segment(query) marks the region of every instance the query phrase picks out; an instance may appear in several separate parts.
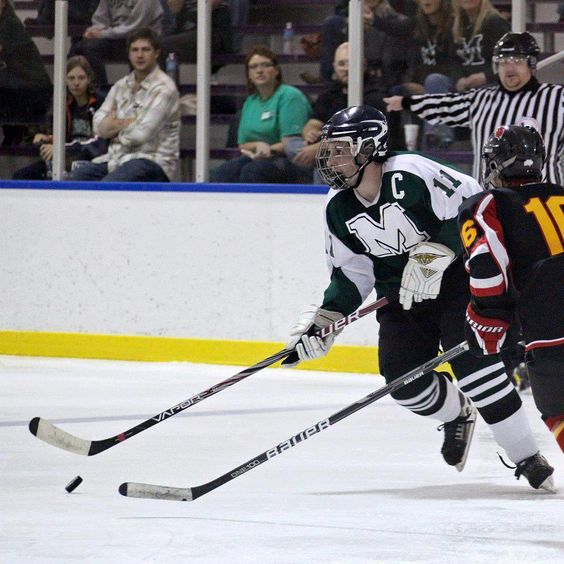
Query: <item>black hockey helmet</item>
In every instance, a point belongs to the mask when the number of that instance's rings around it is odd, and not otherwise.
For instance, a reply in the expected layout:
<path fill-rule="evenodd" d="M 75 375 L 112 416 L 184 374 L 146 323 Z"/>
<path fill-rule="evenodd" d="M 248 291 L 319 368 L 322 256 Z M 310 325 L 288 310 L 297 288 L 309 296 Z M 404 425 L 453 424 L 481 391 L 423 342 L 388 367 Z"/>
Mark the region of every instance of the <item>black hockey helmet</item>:
<path fill-rule="evenodd" d="M 531 182 L 538 182 L 542 180 L 542 171 L 546 154 L 545 146 L 541 135 L 536 129 L 530 126 L 510 125 L 505 125 L 497 128 L 484 145 L 482 151 L 482 176 L 485 188 L 496 179 L 499 178 L 504 186 L 517 186 Z"/>
<path fill-rule="evenodd" d="M 366 105 L 349 107 L 334 114 L 321 130 L 321 143 L 316 156 L 317 169 L 326 183 L 335 189 L 356 188 L 360 183 L 364 169 L 369 163 L 385 157 L 388 150 L 388 127 L 386 118 L 382 112 L 371 106 Z M 347 163 L 340 163 L 339 158 L 351 156 L 353 161 L 352 167 L 349 159 Z"/>
<path fill-rule="evenodd" d="M 509 32 L 502 36 L 494 46 L 492 63 L 494 70 L 497 74 L 498 65 L 501 59 L 518 58 L 526 58 L 528 64 L 531 69 L 535 70 L 540 49 L 536 40 L 530 33 L 526 32 L 521 33 Z"/>

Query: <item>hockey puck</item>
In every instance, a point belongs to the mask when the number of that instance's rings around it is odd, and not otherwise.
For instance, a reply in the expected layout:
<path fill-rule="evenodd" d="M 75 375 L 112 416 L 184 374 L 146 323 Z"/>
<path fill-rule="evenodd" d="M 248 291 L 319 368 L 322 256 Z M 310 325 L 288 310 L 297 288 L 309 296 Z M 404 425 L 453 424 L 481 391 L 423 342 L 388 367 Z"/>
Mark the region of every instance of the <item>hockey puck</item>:
<path fill-rule="evenodd" d="M 65 488 L 65 489 L 69 494 L 73 491 L 81 484 L 83 480 L 80 476 L 76 476 L 74 479 L 69 482 Z"/>

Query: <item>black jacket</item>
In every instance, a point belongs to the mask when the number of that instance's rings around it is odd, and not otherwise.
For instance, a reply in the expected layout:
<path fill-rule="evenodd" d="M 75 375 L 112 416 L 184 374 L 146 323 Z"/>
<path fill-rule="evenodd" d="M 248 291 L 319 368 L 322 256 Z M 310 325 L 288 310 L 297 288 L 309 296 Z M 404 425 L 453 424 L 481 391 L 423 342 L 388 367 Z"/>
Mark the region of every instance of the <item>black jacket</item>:
<path fill-rule="evenodd" d="M 38 49 L 10 4 L 6 4 L 0 18 L 0 44 L 2 48 L 0 55 L 0 88 L 16 90 L 43 90 L 50 93 L 52 88 L 50 79 L 45 69 Z"/>

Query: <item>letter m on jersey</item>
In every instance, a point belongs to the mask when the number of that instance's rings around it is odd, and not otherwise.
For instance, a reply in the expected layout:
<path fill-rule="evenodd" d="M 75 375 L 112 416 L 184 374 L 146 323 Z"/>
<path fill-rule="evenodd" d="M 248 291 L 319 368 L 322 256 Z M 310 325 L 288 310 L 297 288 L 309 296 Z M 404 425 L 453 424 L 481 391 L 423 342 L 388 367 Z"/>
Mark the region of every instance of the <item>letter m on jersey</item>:
<path fill-rule="evenodd" d="M 410 218 L 406 215 L 404 209 L 396 203 L 383 205 L 380 209 L 381 217 L 379 223 L 368 214 L 364 212 L 347 221 L 346 224 L 349 232 L 362 242 L 366 252 L 376 257 L 382 257 L 398 255 L 408 252 L 418 243 L 430 239 L 426 231 L 420 231 Z"/>

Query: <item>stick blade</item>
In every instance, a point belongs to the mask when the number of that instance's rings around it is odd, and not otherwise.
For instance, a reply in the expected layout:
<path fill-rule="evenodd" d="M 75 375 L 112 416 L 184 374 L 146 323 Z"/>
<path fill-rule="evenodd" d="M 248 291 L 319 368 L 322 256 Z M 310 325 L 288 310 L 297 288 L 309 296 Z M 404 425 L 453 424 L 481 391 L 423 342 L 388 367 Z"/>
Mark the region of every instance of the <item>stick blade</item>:
<path fill-rule="evenodd" d="M 124 482 L 119 487 L 119 493 L 124 496 L 129 497 L 177 501 L 193 501 L 192 488 L 183 488 L 163 486 L 148 484 L 129 482 Z"/>
<path fill-rule="evenodd" d="M 77 454 L 87 456 L 89 455 L 92 441 L 81 439 L 57 427 L 48 421 L 39 417 L 34 417 L 29 424 L 29 429 L 31 433 L 39 439 L 55 447 Z"/>

